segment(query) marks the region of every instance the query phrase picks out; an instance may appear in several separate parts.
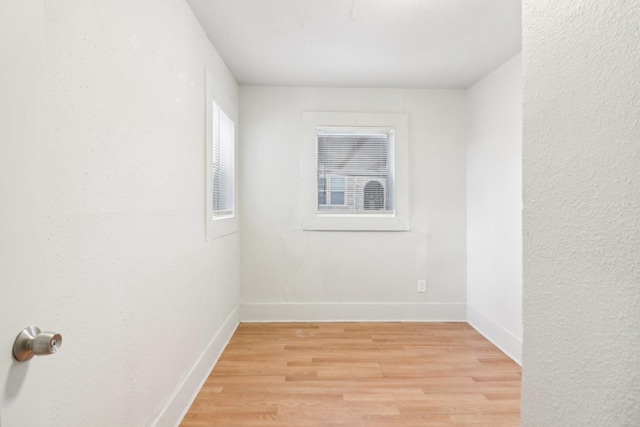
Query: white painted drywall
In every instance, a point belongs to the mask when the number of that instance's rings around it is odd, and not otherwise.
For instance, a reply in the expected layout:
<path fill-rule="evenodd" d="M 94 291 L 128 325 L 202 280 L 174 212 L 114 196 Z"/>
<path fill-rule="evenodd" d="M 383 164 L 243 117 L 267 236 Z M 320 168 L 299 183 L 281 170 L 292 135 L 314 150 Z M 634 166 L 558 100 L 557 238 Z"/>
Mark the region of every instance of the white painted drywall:
<path fill-rule="evenodd" d="M 25 189 L 25 199 L 37 198 L 41 211 L 25 211 L 24 216 L 42 223 L 42 261 L 27 267 L 41 272 L 40 317 L 32 319 L 45 329 L 54 328 L 64 336 L 61 351 L 48 359 L 49 377 L 38 377 L 38 370 L 23 370 L 24 377 L 5 383 L 5 358 L 0 359 L 3 425 L 82 426 L 123 426 L 174 425 L 237 321 L 239 270 L 239 238 L 237 234 L 205 242 L 204 111 L 205 65 L 212 71 L 221 90 L 237 102 L 237 85 L 210 43 L 184 0 L 105 1 L 101 2 L 54 0 L 45 2 L 41 19 L 32 21 L 45 48 L 34 64 L 36 77 L 27 73 L 16 76 L 18 87 L 42 78 L 40 115 L 22 115 L 22 137 L 1 140 L 12 145 L 13 162 L 24 165 L 29 174 L 15 172 L 13 185 Z M 29 401 L 29 384 L 38 384 L 47 392 L 49 401 L 44 423 L 32 424 L 32 414 L 16 401 Z M 24 58 L 33 56 L 30 43 L 24 43 Z M 3 355 L 13 338 L 4 336 Z M 22 138 L 29 138 L 21 149 Z"/>
<path fill-rule="evenodd" d="M 517 361 L 521 362 L 522 342 L 522 124 L 522 60 L 520 53 L 469 89 L 467 95 L 469 121 L 468 130 L 467 167 L 467 321 Z"/>
<path fill-rule="evenodd" d="M 465 320 L 465 166 L 466 108 L 464 91 L 260 87 L 240 86 L 241 142 L 241 248 L 242 258 L 241 318 L 249 320 Z M 306 111 L 370 112 L 407 113 L 409 122 L 410 214 L 411 231 L 407 232 L 335 232 L 302 230 L 301 160 L 304 150 L 302 135 L 302 114 Z M 428 293 L 416 293 L 417 279 L 427 279 Z"/>
<path fill-rule="evenodd" d="M 521 50 L 521 2 L 517 0 L 422 1 L 418 0 L 245 0 L 239 1 L 217 0 L 188 0 L 210 38 L 242 85 L 338 87 L 388 87 L 438 89 L 467 88 Z"/>
<path fill-rule="evenodd" d="M 640 422 L 640 123 L 640 5 L 636 2 L 590 0 L 579 2 L 545 2 L 525 0 L 523 4 L 524 35 L 523 40 L 524 99 L 523 122 L 523 272 L 524 324 L 522 426 L 638 426 Z"/>

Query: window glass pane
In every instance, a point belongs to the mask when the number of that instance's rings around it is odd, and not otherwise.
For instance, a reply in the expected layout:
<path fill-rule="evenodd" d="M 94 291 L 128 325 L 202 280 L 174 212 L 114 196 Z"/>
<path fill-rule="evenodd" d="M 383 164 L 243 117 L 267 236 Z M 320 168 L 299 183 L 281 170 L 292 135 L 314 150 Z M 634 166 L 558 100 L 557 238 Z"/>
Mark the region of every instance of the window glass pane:
<path fill-rule="evenodd" d="M 338 191 L 344 192 L 345 190 L 345 183 L 346 179 L 345 178 L 341 178 L 333 177 L 331 180 L 331 192 Z"/>
<path fill-rule="evenodd" d="M 345 203 L 345 193 L 343 192 L 338 192 L 332 191 L 331 194 L 331 205 L 344 205 Z"/>
<path fill-rule="evenodd" d="M 214 102 L 213 115 L 213 166 L 212 170 L 213 190 L 213 196 L 212 200 L 214 217 L 227 217 L 233 215 L 234 205 L 234 123 Z"/>
<path fill-rule="evenodd" d="M 394 171 L 393 167 L 394 151 L 394 133 L 393 129 L 324 128 L 316 130 L 317 143 L 318 205 L 318 213 L 353 214 L 394 214 Z"/>
<path fill-rule="evenodd" d="M 331 205 L 345 205 L 345 195 L 346 179 L 339 177 L 332 177 L 330 181 L 331 185 Z"/>

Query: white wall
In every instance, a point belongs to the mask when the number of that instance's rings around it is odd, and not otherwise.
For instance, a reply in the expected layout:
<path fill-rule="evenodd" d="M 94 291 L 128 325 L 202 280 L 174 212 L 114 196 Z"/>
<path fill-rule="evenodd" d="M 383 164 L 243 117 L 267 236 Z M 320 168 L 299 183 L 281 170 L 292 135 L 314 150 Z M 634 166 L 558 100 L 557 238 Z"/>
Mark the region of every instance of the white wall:
<path fill-rule="evenodd" d="M 38 200 L 35 224 L 42 224 L 43 262 L 28 267 L 43 272 L 41 317 L 39 326 L 63 333 L 62 351 L 46 360 L 51 369 L 45 378 L 36 370 L 21 370 L 17 379 L 15 365 L 0 367 L 0 383 L 4 392 L 0 408 L 3 426 L 26 425 L 33 417 L 18 402 L 30 401 L 29 384 L 46 384 L 49 411 L 40 407 L 34 409 L 45 413 L 46 422 L 38 425 L 63 426 L 123 426 L 174 425 L 237 323 L 239 271 L 239 239 L 237 233 L 211 242 L 205 242 L 204 113 L 205 64 L 213 71 L 220 89 L 237 102 L 236 82 L 209 42 L 186 3 L 181 0 L 102 1 L 97 2 L 54 0 L 45 2 L 42 16 L 21 17 L 42 40 L 44 56 L 33 61 L 37 76 L 17 76 L 19 86 L 42 80 L 41 105 L 32 107 L 42 115 L 22 115 L 22 137 L 1 140 L 11 142 L 12 161 L 33 173 L 14 175 L 14 184 Z M 30 44 L 25 44 L 22 56 L 31 57 Z M 10 339 L 1 349 L 9 354 Z M 31 366 L 46 362 L 34 359 Z M 35 216 L 25 208 L 25 216 Z"/>
<path fill-rule="evenodd" d="M 243 320 L 465 320 L 465 158 L 466 114 L 464 91 L 250 87 L 240 87 L 242 191 L 241 238 L 242 267 L 241 316 Z M 409 118 L 410 186 L 410 232 L 336 232 L 302 231 L 301 186 L 301 161 L 304 148 L 300 132 L 303 111 L 378 112 L 406 112 Z M 417 279 L 427 278 L 429 290 L 425 295 L 416 292 Z"/>
<path fill-rule="evenodd" d="M 523 136 L 523 237 L 524 326 L 522 426 L 634 426 L 640 423 L 640 231 L 640 59 L 640 10 L 637 2 L 588 0 L 580 2 L 544 2 L 525 0 L 523 6 L 524 131 Z"/>
<path fill-rule="evenodd" d="M 518 362 L 521 362 L 522 342 L 522 107 L 522 57 L 518 54 L 469 89 L 467 95 L 469 114 L 469 133 L 467 151 L 467 321 Z"/>

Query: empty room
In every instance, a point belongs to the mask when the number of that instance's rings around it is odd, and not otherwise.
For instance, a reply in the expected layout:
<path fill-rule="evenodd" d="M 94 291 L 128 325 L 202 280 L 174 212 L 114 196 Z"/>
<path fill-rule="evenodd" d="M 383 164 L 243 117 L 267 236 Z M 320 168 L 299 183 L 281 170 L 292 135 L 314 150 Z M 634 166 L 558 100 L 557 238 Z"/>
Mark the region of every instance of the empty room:
<path fill-rule="evenodd" d="M 637 1 L 429 0 L 1 0 L 0 5 L 0 317 L 0 427 L 277 426 L 635 426 L 640 424 L 640 37 L 640 5 Z"/>

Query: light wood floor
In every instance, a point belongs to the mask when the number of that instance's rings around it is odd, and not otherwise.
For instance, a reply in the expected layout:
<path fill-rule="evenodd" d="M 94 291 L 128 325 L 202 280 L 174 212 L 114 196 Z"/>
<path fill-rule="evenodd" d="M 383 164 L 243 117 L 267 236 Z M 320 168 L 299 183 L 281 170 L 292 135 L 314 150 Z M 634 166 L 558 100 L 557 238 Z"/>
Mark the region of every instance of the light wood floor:
<path fill-rule="evenodd" d="M 239 327 L 182 423 L 181 427 L 220 426 L 418 426 L 519 426 L 521 368 L 466 323 L 285 323 L 251 324 L 243 323 Z"/>

